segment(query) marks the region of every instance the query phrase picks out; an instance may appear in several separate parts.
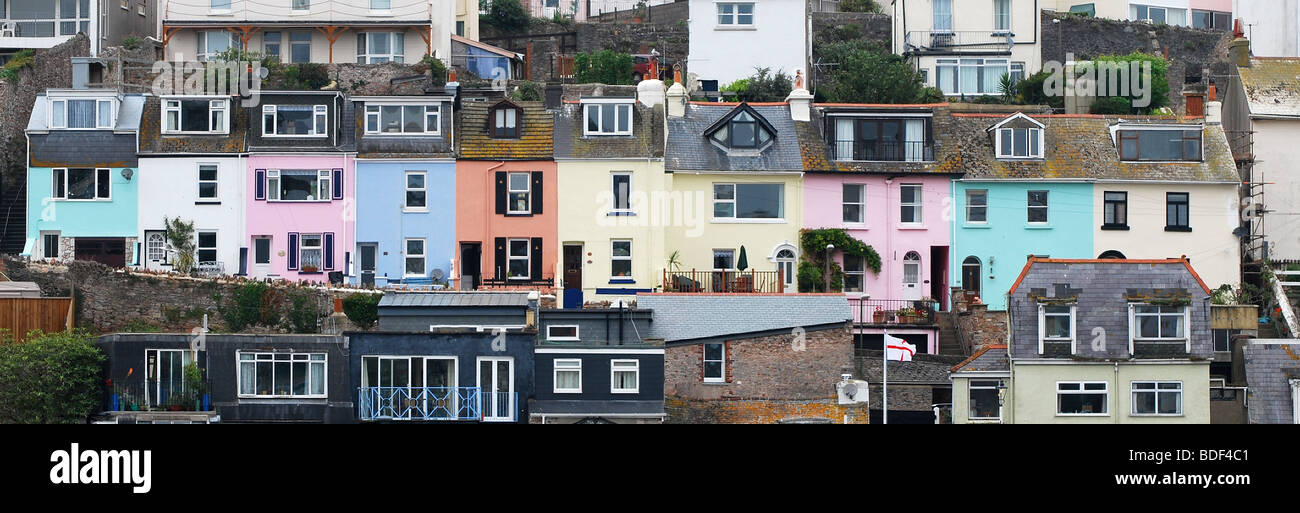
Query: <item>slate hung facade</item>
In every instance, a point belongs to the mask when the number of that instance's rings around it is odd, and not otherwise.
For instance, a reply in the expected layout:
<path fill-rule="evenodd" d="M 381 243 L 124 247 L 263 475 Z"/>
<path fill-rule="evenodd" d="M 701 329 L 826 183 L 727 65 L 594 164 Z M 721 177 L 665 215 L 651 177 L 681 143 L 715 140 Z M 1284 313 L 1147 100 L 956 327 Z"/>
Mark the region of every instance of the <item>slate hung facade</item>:
<path fill-rule="evenodd" d="M 612 308 L 594 309 L 544 309 L 540 311 L 535 356 L 536 398 L 529 407 L 531 423 L 662 423 L 667 417 L 664 408 L 664 341 L 649 338 L 653 312 L 643 309 Z"/>

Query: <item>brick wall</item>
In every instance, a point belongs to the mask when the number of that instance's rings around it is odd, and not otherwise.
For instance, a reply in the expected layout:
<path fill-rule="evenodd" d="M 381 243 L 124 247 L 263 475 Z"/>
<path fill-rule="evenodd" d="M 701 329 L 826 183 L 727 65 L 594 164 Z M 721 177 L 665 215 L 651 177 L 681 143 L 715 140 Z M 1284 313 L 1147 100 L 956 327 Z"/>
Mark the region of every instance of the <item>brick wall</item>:
<path fill-rule="evenodd" d="M 675 424 L 767 424 L 798 419 L 830 421 L 834 423 L 869 424 L 869 412 L 865 407 L 854 405 L 838 405 L 834 399 L 793 401 L 753 400 L 719 401 L 695 400 L 669 396 L 665 401 L 665 410 L 668 415 L 666 423 Z"/>
<path fill-rule="evenodd" d="M 1006 343 L 1007 339 L 1007 313 L 1003 311 L 989 311 L 986 304 L 971 304 L 969 298 L 957 288 L 954 288 L 952 317 L 958 330 L 959 340 L 967 354 L 972 354 L 981 346 Z"/>
<path fill-rule="evenodd" d="M 665 393 L 685 399 L 700 400 L 739 400 L 754 399 L 777 400 L 813 400 L 832 399 L 835 395 L 834 384 L 838 382 L 842 373 L 852 372 L 853 364 L 852 338 L 847 327 L 809 332 L 804 335 L 804 351 L 794 351 L 793 346 L 794 334 L 785 334 L 727 341 L 726 362 L 727 384 L 703 384 L 703 344 L 668 347 L 665 356 Z"/>

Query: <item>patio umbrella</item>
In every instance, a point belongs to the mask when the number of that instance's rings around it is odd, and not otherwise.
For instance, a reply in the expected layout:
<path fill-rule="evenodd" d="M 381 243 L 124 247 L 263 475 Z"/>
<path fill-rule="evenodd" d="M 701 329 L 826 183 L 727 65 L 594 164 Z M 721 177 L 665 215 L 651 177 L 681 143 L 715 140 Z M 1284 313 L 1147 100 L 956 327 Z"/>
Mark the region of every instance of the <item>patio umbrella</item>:
<path fill-rule="evenodd" d="M 746 251 L 743 245 L 740 248 L 740 252 L 739 257 L 737 261 L 737 271 L 744 271 L 749 267 L 748 264 Z"/>

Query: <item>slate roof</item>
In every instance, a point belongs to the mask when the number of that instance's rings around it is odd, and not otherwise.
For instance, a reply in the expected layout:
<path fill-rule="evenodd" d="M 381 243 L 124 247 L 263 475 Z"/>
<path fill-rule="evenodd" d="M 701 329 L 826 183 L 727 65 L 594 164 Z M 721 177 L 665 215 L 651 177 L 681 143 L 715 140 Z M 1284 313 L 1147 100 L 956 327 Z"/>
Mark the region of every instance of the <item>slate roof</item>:
<path fill-rule="evenodd" d="M 519 125 L 520 137 L 513 139 L 492 138 L 489 129 L 489 110 L 502 100 L 490 99 L 485 102 L 463 102 L 457 120 L 456 130 L 460 137 L 458 144 L 460 158 L 470 160 L 550 160 L 553 156 L 554 114 L 544 108 L 543 102 L 509 102 L 523 109 L 523 117 Z"/>
<path fill-rule="evenodd" d="M 349 152 L 356 151 L 355 109 L 352 101 L 345 101 L 340 91 L 261 91 L 259 104 L 248 107 L 241 107 L 252 120 L 259 120 L 251 125 L 246 136 L 248 151 L 271 152 Z M 329 109 L 327 120 L 330 137 L 263 137 L 260 124 L 263 106 L 272 104 L 293 105 L 312 105 L 327 104 Z"/>
<path fill-rule="evenodd" d="M 1008 345 L 1002 344 L 993 344 L 982 347 L 968 358 L 950 369 L 950 373 L 967 372 L 1009 372 L 1009 359 L 1006 350 Z"/>
<path fill-rule="evenodd" d="M 995 155 L 994 134 L 986 130 L 1009 116 L 1001 114 L 976 114 L 954 113 L 947 144 L 955 144 L 965 179 L 1022 179 L 1027 178 L 1113 180 L 1155 180 L 1189 182 L 1239 182 L 1234 159 L 1221 125 L 1203 125 L 1203 162 L 1120 162 L 1116 145 L 1111 137 L 1110 125 L 1121 122 L 1134 125 L 1155 124 L 1179 124 L 1176 119 L 1165 117 L 1138 116 L 1064 115 L 1029 115 L 1044 126 L 1044 160 L 998 161 Z M 1181 123 L 1199 128 L 1197 123 Z"/>
<path fill-rule="evenodd" d="M 950 384 L 949 369 L 954 363 L 960 361 L 961 357 L 957 356 L 920 354 L 914 356 L 913 360 L 908 362 L 896 361 L 890 361 L 888 367 L 888 384 Z M 883 362 L 883 356 L 879 350 L 860 351 L 863 357 L 858 359 L 864 374 L 861 379 L 877 384 L 881 382 L 882 378 L 881 366 Z"/>
<path fill-rule="evenodd" d="M 637 307 L 654 310 L 654 318 L 646 338 L 660 338 L 668 343 L 720 337 L 728 337 L 775 330 L 844 323 L 853 317 L 846 297 L 841 294 L 638 294 Z"/>
<path fill-rule="evenodd" d="M 693 103 L 687 103 L 684 117 L 668 117 L 668 137 L 666 147 L 665 167 L 667 171 L 803 171 L 802 150 L 798 130 L 809 130 L 810 122 L 796 122 L 791 119 L 788 105 L 784 103 L 748 104 L 776 130 L 773 143 L 756 156 L 728 155 L 727 151 L 711 142 L 704 134 L 710 126 L 737 108 L 739 104 L 721 103 Z"/>
<path fill-rule="evenodd" d="M 436 95 L 422 96 L 403 96 L 391 98 L 392 100 L 403 99 L 425 102 L 436 100 L 441 104 L 440 135 L 387 135 L 381 134 L 369 135 L 365 133 L 365 102 L 389 98 L 373 97 L 349 97 L 348 102 L 354 105 L 355 119 L 351 130 L 356 134 L 358 158 L 380 159 L 385 158 L 455 158 L 453 142 L 455 136 L 454 131 L 453 108 L 450 96 Z"/>
<path fill-rule="evenodd" d="M 1242 348 L 1248 389 L 1248 421 L 1253 424 L 1291 424 L 1295 422 L 1293 410 L 1291 386 L 1289 380 L 1300 379 L 1300 341 L 1290 344 L 1263 343 L 1259 341 L 1253 341 Z"/>
<path fill-rule="evenodd" d="M 249 109 L 243 108 L 239 97 L 232 97 L 227 113 L 231 116 L 229 133 L 218 135 L 162 135 L 161 97 L 151 96 L 146 99 L 140 124 L 139 145 L 139 153 L 143 155 L 156 154 L 164 155 L 185 154 L 234 154 L 246 152 L 246 138 L 249 128 Z"/>
<path fill-rule="evenodd" d="M 653 158 L 664 158 L 664 147 L 663 118 L 666 111 L 662 105 L 651 108 L 639 102 L 634 102 L 632 136 L 584 136 L 584 106 L 576 102 L 563 104 L 555 113 L 554 130 L 554 157 L 576 159 Z"/>
<path fill-rule="evenodd" d="M 525 307 L 529 306 L 528 293 L 516 292 L 439 292 L 413 293 L 391 292 L 383 295 L 378 305 L 380 307 L 453 307 L 476 306 L 514 306 Z"/>
<path fill-rule="evenodd" d="M 947 104 L 893 105 L 815 104 L 811 112 L 811 123 L 796 123 L 804 170 L 808 172 L 845 172 L 898 174 L 905 173 L 958 174 L 963 173 L 961 158 L 956 146 L 950 142 L 948 127 L 952 118 Z M 916 162 L 887 162 L 835 161 L 831 138 L 827 128 L 828 114 L 859 114 L 863 117 L 882 114 L 914 113 L 931 115 L 934 157 L 932 161 Z"/>
<path fill-rule="evenodd" d="M 1300 117 L 1300 58 L 1256 58 L 1251 59 L 1251 66 L 1238 68 L 1252 116 L 1285 116 Z"/>

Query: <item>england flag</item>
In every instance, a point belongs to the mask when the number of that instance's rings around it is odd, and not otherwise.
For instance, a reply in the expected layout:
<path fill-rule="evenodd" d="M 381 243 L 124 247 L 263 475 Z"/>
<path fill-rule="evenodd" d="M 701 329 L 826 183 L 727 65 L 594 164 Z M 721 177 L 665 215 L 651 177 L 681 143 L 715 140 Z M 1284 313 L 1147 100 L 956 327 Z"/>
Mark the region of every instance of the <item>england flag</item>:
<path fill-rule="evenodd" d="M 886 359 L 893 361 L 911 361 L 916 349 L 915 345 L 907 343 L 903 339 L 891 336 L 887 334 L 883 336 L 886 346 Z"/>

